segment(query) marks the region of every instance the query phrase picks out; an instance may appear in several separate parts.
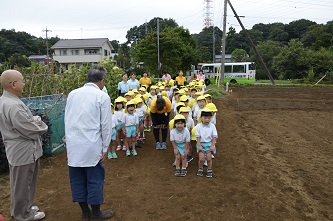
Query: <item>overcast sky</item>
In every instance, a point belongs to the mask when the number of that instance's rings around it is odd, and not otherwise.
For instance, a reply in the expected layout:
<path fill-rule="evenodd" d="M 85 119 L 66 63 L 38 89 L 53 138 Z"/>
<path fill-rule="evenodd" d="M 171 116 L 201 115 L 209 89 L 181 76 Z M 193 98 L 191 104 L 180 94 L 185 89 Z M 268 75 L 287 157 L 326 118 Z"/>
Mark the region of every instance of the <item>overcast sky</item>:
<path fill-rule="evenodd" d="M 0 0 L 1 17 L 0 24 L 0 29 L 14 29 L 17 31 L 24 31 L 38 37 L 45 37 L 45 31 L 46 27 L 53 32 L 48 32 L 48 37 L 56 37 L 69 39 L 90 38 L 102 38 L 106 37 L 110 40 L 119 40 L 121 44 L 126 41 L 126 32 L 132 27 L 141 25 L 155 17 L 168 18 L 172 18 L 181 26 L 188 29 L 191 34 L 200 32 L 204 26 L 204 20 L 206 12 L 205 6 L 206 6 L 205 0 L 96 0 L 92 1 L 72 0 L 59 0 L 55 1 L 35 0 Z M 280 22 L 286 24 L 292 21 L 304 18 L 324 25 L 327 21 L 333 20 L 333 0 L 328 0 L 230 0 L 237 13 L 246 18 L 241 18 L 246 28 L 250 29 L 255 24 L 260 23 L 269 24 L 267 23 Z M 210 0 L 211 11 L 214 24 L 222 30 L 223 8 L 223 4 L 224 0 Z M 228 5 L 227 20 L 227 28 L 233 26 L 239 32 L 240 27 Z"/>

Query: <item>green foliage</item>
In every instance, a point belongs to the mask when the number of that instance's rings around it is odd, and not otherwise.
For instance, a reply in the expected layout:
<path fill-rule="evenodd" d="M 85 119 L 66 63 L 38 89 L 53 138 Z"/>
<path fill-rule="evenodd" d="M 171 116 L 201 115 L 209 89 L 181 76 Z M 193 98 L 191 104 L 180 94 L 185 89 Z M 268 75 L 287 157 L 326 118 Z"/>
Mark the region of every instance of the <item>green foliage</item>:
<path fill-rule="evenodd" d="M 8 59 L 8 64 L 13 67 L 15 66 L 22 67 L 26 67 L 31 65 L 31 61 L 24 55 L 18 54 L 20 53 L 16 53 L 14 54 L 10 57 Z"/>
<path fill-rule="evenodd" d="M 310 59 L 309 54 L 309 50 L 305 48 L 301 42 L 296 40 L 291 40 L 288 45 L 283 47 L 278 55 L 274 57 L 273 62 L 273 67 L 278 73 L 280 79 L 296 79 L 305 78 L 309 69 Z"/>
<path fill-rule="evenodd" d="M 87 65 L 80 69 L 76 69 L 74 64 L 70 68 L 70 69 L 64 72 L 59 72 L 55 62 L 52 62 L 49 66 L 41 65 L 34 63 L 30 67 L 22 68 L 16 67 L 16 69 L 22 73 L 25 79 L 25 86 L 24 90 L 23 97 L 29 97 L 49 95 L 54 94 L 58 94 L 62 93 L 67 95 L 71 91 L 77 88 L 81 87 L 86 83 L 87 79 L 87 73 L 91 66 L 92 65 Z M 121 76 L 122 70 L 117 67 L 114 67 L 113 63 L 109 60 L 102 60 L 99 64 L 106 69 L 107 73 L 106 85 L 109 94 L 112 99 L 115 99 L 118 95 L 117 85 L 121 80 Z M 1 93 L 2 93 L 2 88 L 0 89 Z"/>
<path fill-rule="evenodd" d="M 191 68 L 191 64 L 199 62 L 199 54 L 197 50 L 197 46 L 195 41 L 190 34 L 188 30 L 180 27 L 176 28 L 165 28 L 160 34 L 160 56 L 161 70 L 170 72 L 171 73 L 178 73 L 179 70 L 187 70 Z M 135 60 L 144 62 L 145 66 L 146 66 L 148 71 L 153 73 L 157 73 L 158 68 L 157 41 L 157 33 L 150 33 L 142 40 L 135 46 L 134 53 Z"/>
<path fill-rule="evenodd" d="M 231 57 L 231 61 L 234 62 L 242 62 L 247 61 L 248 57 L 247 52 L 243 49 L 236 49 L 232 52 Z"/>

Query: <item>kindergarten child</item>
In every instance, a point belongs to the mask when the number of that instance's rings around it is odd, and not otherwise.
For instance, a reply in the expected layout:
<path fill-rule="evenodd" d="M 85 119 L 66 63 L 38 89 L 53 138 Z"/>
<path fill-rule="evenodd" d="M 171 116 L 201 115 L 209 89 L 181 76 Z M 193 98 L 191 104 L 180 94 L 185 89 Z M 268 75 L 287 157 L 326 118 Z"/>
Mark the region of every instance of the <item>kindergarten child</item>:
<path fill-rule="evenodd" d="M 137 132 L 140 131 L 138 127 L 139 123 L 138 116 L 134 113 L 135 107 L 134 101 L 130 101 L 126 103 L 126 108 L 125 113 L 122 120 L 123 126 L 122 130 L 124 135 L 126 136 L 125 142 L 126 148 L 126 156 L 130 156 L 131 155 L 130 148 L 130 144 L 132 148 L 132 153 L 133 157 L 138 155 L 136 149 L 135 150 Z"/>
<path fill-rule="evenodd" d="M 137 114 L 139 122 L 139 126 L 138 139 L 143 142 L 145 140 L 144 129 L 143 118 L 144 118 L 146 114 L 147 108 L 143 103 L 143 101 L 141 97 L 137 97 L 136 99 L 135 97 L 136 103 L 136 109 L 135 114 Z"/>
<path fill-rule="evenodd" d="M 190 142 L 190 133 L 186 127 L 185 126 L 186 118 L 182 115 L 176 115 L 174 118 L 174 127 L 170 132 L 170 140 L 174 149 L 174 152 L 176 160 L 176 169 L 175 176 L 186 176 L 187 172 L 186 169 L 187 163 L 186 158 Z M 182 169 L 180 169 L 180 162 L 182 166 Z"/>
<path fill-rule="evenodd" d="M 186 128 L 191 132 L 194 127 L 194 123 L 193 119 L 189 117 L 190 110 L 189 109 L 185 107 L 181 107 L 179 110 L 179 114 L 183 115 L 185 117 L 186 121 Z M 194 147 L 190 144 L 192 143 L 190 143 L 188 151 L 187 160 L 187 162 L 191 162 L 193 160 L 192 153 L 192 147 Z M 192 139 L 192 136 L 191 137 Z"/>
<path fill-rule="evenodd" d="M 208 163 L 207 174 L 206 172 L 206 177 L 210 178 L 213 176 L 212 163 L 212 155 L 215 149 L 216 139 L 218 135 L 217 132 L 215 125 L 210 122 L 212 117 L 212 111 L 208 108 L 204 108 L 201 112 L 201 123 L 199 123 L 196 127 L 196 131 L 197 145 L 196 145 L 199 158 L 198 164 L 199 168 L 197 172 L 198 177 L 199 176 L 203 176 L 203 166 L 205 155 L 206 153 L 206 158 Z"/>
<path fill-rule="evenodd" d="M 204 108 L 206 104 L 206 98 L 204 96 L 200 96 L 196 99 L 197 101 L 197 105 L 199 106 L 195 107 L 195 108 L 193 112 L 193 118 L 195 125 L 199 123 L 198 120 L 200 117 L 200 113 Z"/>
<path fill-rule="evenodd" d="M 113 114 L 112 116 L 112 120 L 111 127 L 112 128 L 111 135 L 111 141 L 109 145 L 108 152 L 108 159 L 116 159 L 118 158 L 116 152 L 117 133 L 117 130 L 116 130 L 118 123 L 117 117 Z M 110 150 L 111 148 L 111 152 Z"/>
<path fill-rule="evenodd" d="M 117 97 L 119 98 L 115 99 L 115 105 L 114 118 L 118 119 L 117 120 L 117 135 L 116 137 L 117 141 L 117 145 L 118 145 L 116 150 L 118 151 L 122 149 L 121 142 L 121 138 L 123 137 L 122 130 L 122 120 L 124 113 L 124 98 L 122 97 Z M 127 146 L 123 145 L 123 150 L 126 151 L 126 147 Z"/>

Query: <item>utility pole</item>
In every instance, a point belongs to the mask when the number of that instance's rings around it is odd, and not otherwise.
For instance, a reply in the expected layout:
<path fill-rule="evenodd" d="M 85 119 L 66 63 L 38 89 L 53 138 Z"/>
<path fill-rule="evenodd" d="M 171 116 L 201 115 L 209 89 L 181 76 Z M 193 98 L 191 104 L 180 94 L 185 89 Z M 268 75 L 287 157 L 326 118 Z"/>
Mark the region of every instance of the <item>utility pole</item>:
<path fill-rule="evenodd" d="M 265 63 L 257 50 L 249 34 L 245 28 L 236 12 L 231 3 L 230 0 L 227 0 L 235 16 L 242 28 L 249 41 L 251 45 L 254 50 L 254 51 L 257 56 L 257 57 L 262 65 L 265 69 L 270 80 L 273 85 L 275 85 L 274 79 L 273 78 Z"/>
<path fill-rule="evenodd" d="M 213 24 L 212 28 L 213 26 L 213 63 L 215 63 L 215 28 Z"/>
<path fill-rule="evenodd" d="M 220 75 L 220 83 L 222 84 L 224 83 L 225 65 L 225 57 L 226 39 L 226 27 L 227 9 L 227 1 L 229 0 L 224 0 L 224 7 L 223 24 L 222 42 L 222 43 L 221 62 Z"/>
<path fill-rule="evenodd" d="M 47 55 L 47 59 L 49 56 L 48 42 L 48 34 L 47 36 L 48 32 L 52 32 L 52 31 L 47 29 L 47 26 L 46 29 L 41 31 L 46 32 L 46 43 Z"/>
<path fill-rule="evenodd" d="M 158 52 L 158 67 L 159 77 L 160 75 L 160 53 L 159 44 L 160 46 L 159 41 L 159 18 L 157 18 L 157 38 Z"/>

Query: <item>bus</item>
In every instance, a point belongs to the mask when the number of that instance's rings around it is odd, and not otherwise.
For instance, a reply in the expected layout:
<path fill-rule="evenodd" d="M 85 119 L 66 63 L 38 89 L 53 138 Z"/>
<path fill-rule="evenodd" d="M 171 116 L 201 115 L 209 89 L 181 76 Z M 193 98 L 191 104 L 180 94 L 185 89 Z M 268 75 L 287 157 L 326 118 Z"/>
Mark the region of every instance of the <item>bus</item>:
<path fill-rule="evenodd" d="M 237 83 L 251 83 L 255 82 L 255 77 L 256 73 L 255 64 L 254 62 L 235 62 L 233 63 L 225 63 L 225 67 L 224 82 L 229 82 L 234 84 Z M 201 69 L 205 75 L 206 80 L 207 79 L 212 78 L 216 78 L 216 74 L 221 72 L 220 71 L 221 63 L 212 63 L 208 64 L 202 64 Z"/>

